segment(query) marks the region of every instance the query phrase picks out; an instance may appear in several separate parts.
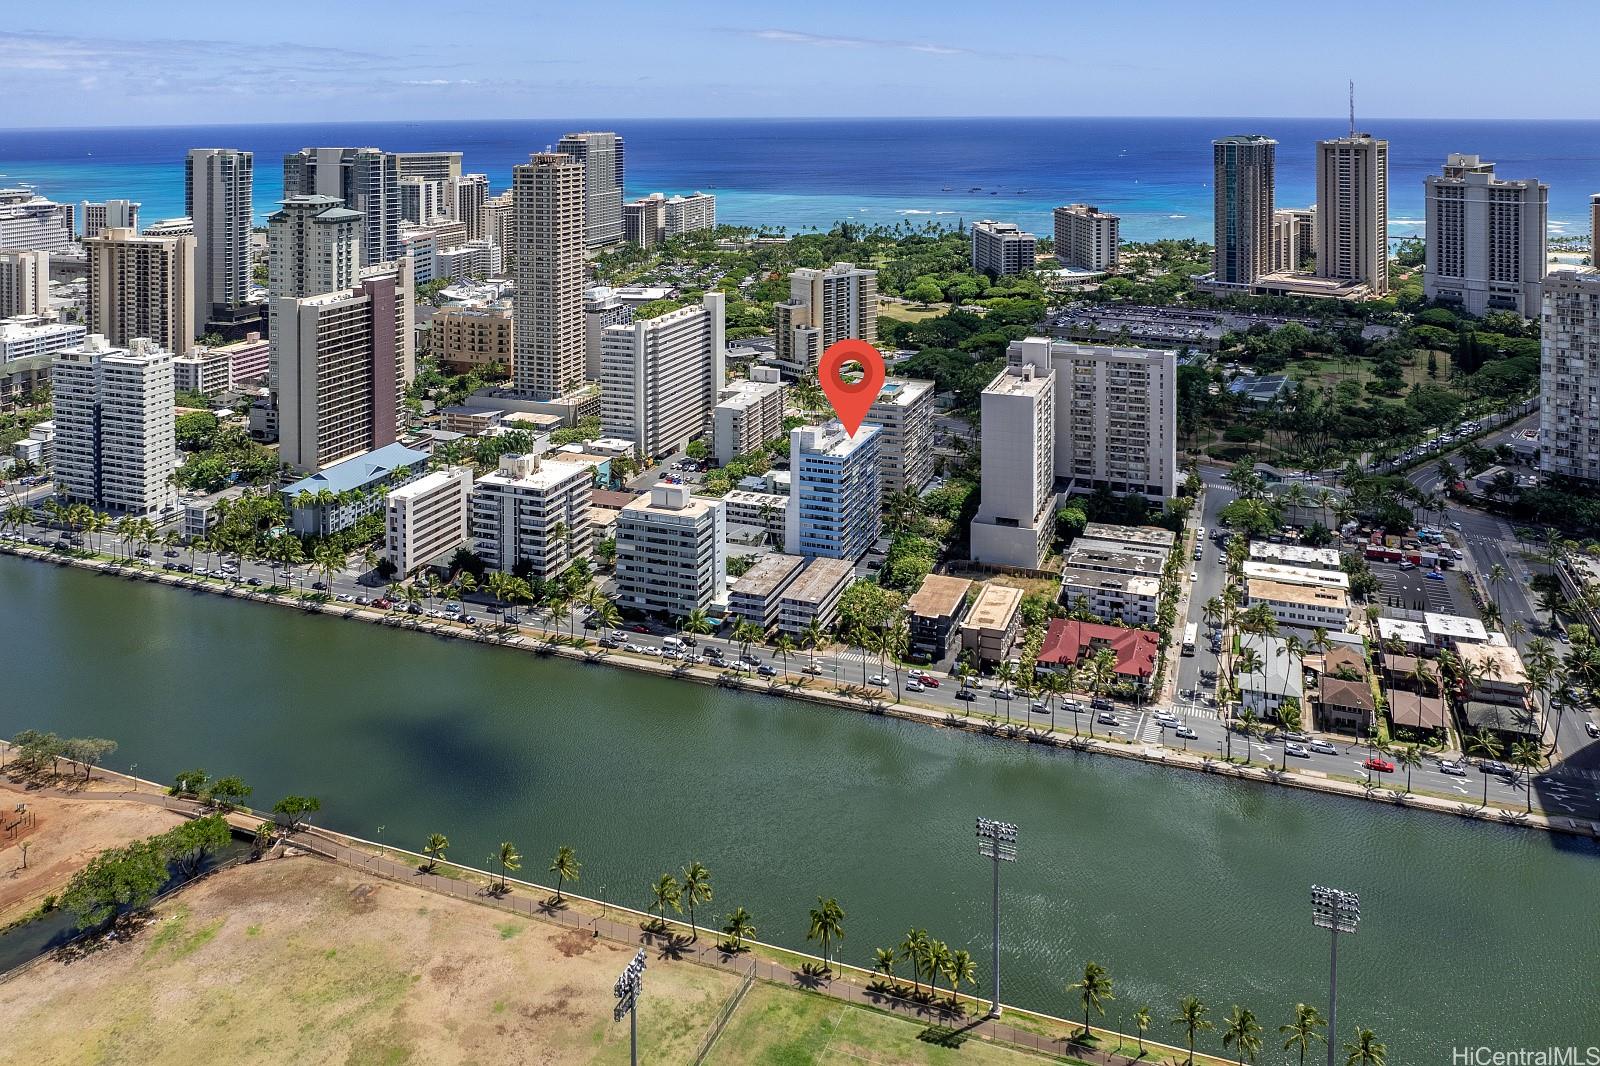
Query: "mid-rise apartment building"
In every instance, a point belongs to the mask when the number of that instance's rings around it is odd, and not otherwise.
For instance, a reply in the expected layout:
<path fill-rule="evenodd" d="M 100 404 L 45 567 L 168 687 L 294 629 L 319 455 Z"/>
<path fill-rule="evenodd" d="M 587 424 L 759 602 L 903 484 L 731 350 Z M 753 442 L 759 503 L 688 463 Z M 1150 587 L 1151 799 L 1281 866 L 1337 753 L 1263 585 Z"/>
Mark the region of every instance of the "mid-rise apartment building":
<path fill-rule="evenodd" d="M 195 300 L 199 322 L 228 320 L 247 302 L 252 284 L 251 248 L 253 181 L 253 152 L 222 148 L 194 148 L 187 152 L 185 175 L 186 212 L 195 226 Z"/>
<path fill-rule="evenodd" d="M 1035 264 L 1037 239 L 1034 234 L 1023 231 L 1014 223 L 989 220 L 982 220 L 972 225 L 970 233 L 970 261 L 973 270 L 994 277 L 1017 274 L 1032 270 Z"/>
<path fill-rule="evenodd" d="M 1244 606 L 1266 605 L 1280 626 L 1306 630 L 1323 628 L 1335 633 L 1346 631 L 1350 618 L 1348 594 L 1340 589 L 1293 584 L 1261 578 L 1253 578 L 1245 580 L 1246 596 Z"/>
<path fill-rule="evenodd" d="M 83 324 L 54 321 L 39 315 L 18 315 L 0 321 L 0 369 L 10 363 L 42 356 L 50 356 L 61 351 L 82 346 L 87 338 L 87 330 Z"/>
<path fill-rule="evenodd" d="M 786 406 L 787 389 L 776 366 L 751 366 L 749 378 L 731 381 L 724 387 L 712 412 L 712 455 L 719 467 L 731 463 L 735 457 L 753 452 L 764 444 L 781 436 Z"/>
<path fill-rule="evenodd" d="M 608 131 L 589 131 L 565 134 L 558 143 L 555 152 L 566 154 L 583 167 L 586 205 L 584 219 L 587 247 L 598 247 L 620 243 L 623 236 L 622 208 L 625 167 L 624 139 L 619 135 Z"/>
<path fill-rule="evenodd" d="M 195 243 L 193 236 L 153 237 L 125 229 L 107 229 L 84 244 L 88 261 L 87 325 L 91 333 L 105 336 L 110 346 L 126 348 L 135 338 L 147 338 L 171 354 L 186 354 L 194 342 L 198 326 L 194 289 Z"/>
<path fill-rule="evenodd" d="M 545 401 L 560 399 L 584 384 L 584 256 L 586 245 L 584 164 L 567 153 L 538 153 L 513 170 L 516 240 L 514 313 L 516 354 L 514 362 L 514 380 L 517 391 L 530 399 Z"/>
<path fill-rule="evenodd" d="M 658 484 L 621 509 L 617 518 L 615 575 L 618 606 L 675 620 L 687 617 L 693 611 L 728 602 L 725 508 L 722 501 L 692 496 L 686 485 Z"/>
<path fill-rule="evenodd" d="M 466 544 L 470 525 L 473 472 L 472 466 L 456 466 L 432 472 L 388 493 L 386 499 L 385 555 L 400 577 L 409 576 L 434 560 Z"/>
<path fill-rule="evenodd" d="M 877 272 L 847 263 L 838 263 L 826 268 L 798 268 L 790 274 L 790 300 L 775 305 L 776 333 L 773 361 L 791 377 L 804 377 L 816 367 L 823 352 L 836 341 L 850 337 L 875 343 L 877 339 Z"/>
<path fill-rule="evenodd" d="M 1047 362 L 1042 366 L 1026 362 L 1005 366 L 984 390 L 980 400 L 982 442 L 980 506 L 969 527 L 972 560 L 988 565 L 1035 570 L 1047 551 L 1054 528 L 1054 468 L 1057 390 L 1057 375 Z"/>
<path fill-rule="evenodd" d="M 510 306 L 464 303 L 447 305 L 435 311 L 428 328 L 430 354 L 439 364 L 457 373 L 465 373 L 491 366 L 511 367 L 514 353 L 513 318 Z"/>
<path fill-rule="evenodd" d="M 881 497 L 879 467 L 880 429 L 864 425 L 852 437 L 837 420 L 818 425 L 798 427 L 790 432 L 790 504 L 786 520 L 786 551 L 790 554 L 855 561 L 864 556 L 877 540 L 881 523 Z"/>
<path fill-rule="evenodd" d="M 0 321 L 22 315 L 43 315 L 49 311 L 49 271 L 50 255 L 49 251 L 0 248 Z"/>
<path fill-rule="evenodd" d="M 634 318 L 631 322 L 607 327 L 602 334 L 601 401 L 602 432 L 605 436 L 633 442 L 640 456 L 667 456 L 704 432 L 724 383 L 724 293 L 714 291 L 706 293 L 700 305 L 673 309 L 652 318 Z"/>
<path fill-rule="evenodd" d="M 74 210 L 71 205 L 56 203 L 26 188 L 0 188 L 0 248 L 47 251 L 64 253 L 71 251 L 74 241 Z"/>
<path fill-rule="evenodd" d="M 1177 495 L 1178 475 L 1176 451 L 1176 353 L 1172 350 L 1088 345 L 1030 337 L 1009 346 L 1008 363 L 1052 367 L 1056 373 L 1055 476 L 1070 492 L 1088 494 L 1102 487 L 1117 494 L 1140 494 L 1156 503 Z"/>
<path fill-rule="evenodd" d="M 1542 282 L 1547 269 L 1548 187 L 1536 179 L 1510 180 L 1496 178 L 1493 163 L 1481 160 L 1477 155 L 1450 154 L 1441 174 L 1425 177 L 1426 259 L 1424 290 L 1426 297 L 1480 316 L 1491 310 L 1508 310 L 1530 319 L 1539 316 Z"/>
<path fill-rule="evenodd" d="M 1070 204 L 1053 209 L 1054 254 L 1063 267 L 1078 270 L 1102 272 L 1116 269 L 1120 263 L 1120 216 L 1102 211 L 1097 206 L 1082 204 Z"/>
<path fill-rule="evenodd" d="M 590 464 L 557 460 L 529 454 L 502 456 L 497 471 L 479 478 L 473 489 L 472 535 L 478 552 L 489 568 L 545 581 L 558 575 L 579 558 L 591 557 L 593 536 L 590 512 L 594 475 Z"/>
<path fill-rule="evenodd" d="M 1560 270 L 1544 278 L 1541 324 L 1540 432 L 1539 437 L 1540 467 L 1543 473 L 1600 482 L 1600 271 Z"/>
<path fill-rule="evenodd" d="M 680 194 L 667 197 L 664 202 L 664 218 L 665 236 L 670 237 L 690 232 L 712 229 L 716 227 L 716 202 L 713 194 L 697 191 L 687 195 Z"/>
<path fill-rule="evenodd" d="M 962 650 L 977 668 L 1002 662 L 1009 656 L 1020 629 L 1020 612 L 1023 589 L 990 582 L 982 584 L 959 628 Z"/>
<path fill-rule="evenodd" d="M 864 424 L 877 426 L 882 432 L 879 448 L 881 485 L 883 494 L 905 490 L 919 492 L 932 479 L 934 461 L 933 438 L 933 402 L 935 391 L 933 382 L 920 380 L 888 378 L 864 418 Z"/>
<path fill-rule="evenodd" d="M 727 512 L 727 519 L 730 526 L 743 526 L 764 530 L 773 543 L 784 543 L 786 527 L 786 518 L 790 502 L 789 496 L 773 493 L 735 489 L 729 491 L 723 498 Z"/>
<path fill-rule="evenodd" d="M 780 595 L 777 624 L 779 631 L 801 641 L 813 622 L 825 629 L 832 626 L 838 615 L 839 605 L 845 592 L 854 581 L 854 564 L 850 560 L 820 557 L 809 559 L 802 571 L 792 580 Z"/>
<path fill-rule="evenodd" d="M 599 381 L 601 376 L 604 330 L 614 325 L 626 325 L 632 321 L 634 304 L 623 300 L 618 290 L 604 285 L 587 289 L 584 299 L 585 379 L 591 381 Z"/>
<path fill-rule="evenodd" d="M 110 344 L 104 336 L 92 335 L 81 347 L 56 353 L 52 367 L 52 396 L 54 407 L 54 474 L 57 496 L 67 503 L 83 503 L 99 511 L 142 516 L 164 514 L 177 508 L 177 494 L 170 477 L 176 468 L 176 450 L 172 354 L 147 339 L 138 338 L 125 348 Z"/>
<path fill-rule="evenodd" d="M 914 658 L 937 663 L 944 659 L 950 650 L 952 639 L 959 635 L 959 627 L 966 617 L 973 582 L 966 579 L 928 573 L 917 590 L 906 602 L 910 654 Z"/>
<path fill-rule="evenodd" d="M 361 265 L 368 266 L 398 259 L 401 216 L 398 161 L 396 155 L 371 147 L 304 148 L 285 157 L 283 188 L 285 197 L 316 194 L 338 199 L 362 216 L 359 250 Z"/>
<path fill-rule="evenodd" d="M 1213 142 L 1214 233 L 1213 278 L 1218 284 L 1250 286 L 1274 269 L 1273 232 L 1276 140 L 1259 134 L 1224 137 Z"/>
<path fill-rule="evenodd" d="M 761 555 L 746 573 L 737 579 L 729 588 L 729 615 L 761 627 L 764 633 L 779 624 L 782 599 L 794 580 L 805 568 L 807 561 L 798 556 L 774 552 Z"/>
<path fill-rule="evenodd" d="M 1316 158 L 1317 208 L 1316 272 L 1320 277 L 1363 286 L 1374 297 L 1388 293 L 1388 142 L 1363 132 L 1351 136 L 1318 141 Z"/>

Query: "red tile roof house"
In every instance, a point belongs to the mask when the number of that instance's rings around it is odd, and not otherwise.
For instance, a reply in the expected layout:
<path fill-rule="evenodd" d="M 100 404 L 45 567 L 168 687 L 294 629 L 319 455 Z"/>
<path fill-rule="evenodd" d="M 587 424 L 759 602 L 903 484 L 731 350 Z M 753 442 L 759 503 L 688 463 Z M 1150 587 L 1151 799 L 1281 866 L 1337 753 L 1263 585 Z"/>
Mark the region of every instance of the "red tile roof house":
<path fill-rule="evenodd" d="M 1159 636 L 1155 632 L 1055 617 L 1051 622 L 1036 661 L 1038 668 L 1051 669 L 1067 664 L 1075 665 L 1090 657 L 1103 648 L 1110 648 L 1116 655 L 1118 680 L 1144 685 L 1153 674 L 1159 650 Z"/>

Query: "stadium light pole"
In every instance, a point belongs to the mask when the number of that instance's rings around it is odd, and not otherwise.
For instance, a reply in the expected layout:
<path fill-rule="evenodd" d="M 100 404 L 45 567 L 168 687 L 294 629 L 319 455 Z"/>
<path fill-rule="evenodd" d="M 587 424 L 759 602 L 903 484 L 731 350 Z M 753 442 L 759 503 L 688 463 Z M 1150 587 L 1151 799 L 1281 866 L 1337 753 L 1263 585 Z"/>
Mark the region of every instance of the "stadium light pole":
<path fill-rule="evenodd" d="M 1333 1066 L 1337 1031 L 1337 948 L 1340 934 L 1354 934 L 1361 919 L 1359 898 L 1356 893 L 1314 884 L 1312 888 L 1313 922 L 1315 927 L 1329 929 L 1331 934 L 1330 991 L 1328 1026 L 1328 1066 Z"/>
<path fill-rule="evenodd" d="M 614 1009 L 614 1021 L 621 1021 L 625 1014 L 630 1018 L 630 1066 L 638 1066 L 637 1017 L 637 1001 L 642 988 L 642 975 L 646 965 L 646 954 L 642 947 L 617 980 L 613 990 L 618 1002 Z"/>
<path fill-rule="evenodd" d="M 1015 825 L 981 817 L 976 820 L 976 835 L 979 841 L 979 854 L 993 861 L 993 910 L 992 965 L 992 1001 L 988 1017 L 997 1019 L 1001 1014 L 1000 981 L 1000 865 L 1002 861 L 1013 862 L 1017 856 L 1017 829 Z"/>

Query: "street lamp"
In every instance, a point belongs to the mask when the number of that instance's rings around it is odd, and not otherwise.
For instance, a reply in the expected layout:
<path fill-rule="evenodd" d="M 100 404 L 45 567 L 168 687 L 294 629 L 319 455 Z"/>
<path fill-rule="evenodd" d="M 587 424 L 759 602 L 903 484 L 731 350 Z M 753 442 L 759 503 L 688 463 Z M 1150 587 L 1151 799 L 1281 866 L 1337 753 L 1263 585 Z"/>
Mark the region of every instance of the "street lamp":
<path fill-rule="evenodd" d="M 637 1001 L 642 988 L 642 975 L 646 965 L 646 952 L 642 947 L 617 980 L 614 987 L 614 994 L 618 1001 L 614 1009 L 614 1021 L 621 1021 L 625 1014 L 630 1018 L 630 1066 L 638 1066 L 637 1025 Z"/>
<path fill-rule="evenodd" d="M 1000 865 L 1002 861 L 1015 862 L 1017 855 L 1017 829 L 1016 825 L 980 817 L 976 820 L 976 835 L 979 841 L 979 855 L 993 860 L 993 927 L 992 960 L 993 988 L 992 1001 L 988 1017 L 997 1019 L 1001 1013 L 1000 984 L 1000 903 L 999 889 Z"/>
<path fill-rule="evenodd" d="M 1337 957 L 1338 938 L 1341 933 L 1354 934 L 1361 918 L 1359 900 L 1357 893 L 1313 884 L 1312 888 L 1313 922 L 1315 927 L 1330 930 L 1331 940 L 1329 1017 L 1328 1022 L 1328 1066 L 1333 1066 L 1336 1033 Z"/>

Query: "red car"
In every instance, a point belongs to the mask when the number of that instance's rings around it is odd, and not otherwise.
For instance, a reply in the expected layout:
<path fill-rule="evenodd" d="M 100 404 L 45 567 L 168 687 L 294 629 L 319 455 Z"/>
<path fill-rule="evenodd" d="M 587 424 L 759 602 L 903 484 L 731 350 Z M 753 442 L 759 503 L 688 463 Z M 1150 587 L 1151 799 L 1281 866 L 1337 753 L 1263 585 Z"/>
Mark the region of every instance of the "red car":
<path fill-rule="evenodd" d="M 918 676 L 919 683 L 929 688 L 939 688 L 940 682 L 935 678 L 925 673 Z"/>
<path fill-rule="evenodd" d="M 1374 756 L 1366 759 L 1363 765 L 1367 769 L 1383 773 L 1391 773 L 1395 771 L 1396 767 L 1394 763 L 1379 757 Z"/>
<path fill-rule="evenodd" d="M 629 626 L 628 629 L 633 632 L 642 634 L 646 634 L 650 632 L 648 627 L 641 623 L 636 623 Z"/>

